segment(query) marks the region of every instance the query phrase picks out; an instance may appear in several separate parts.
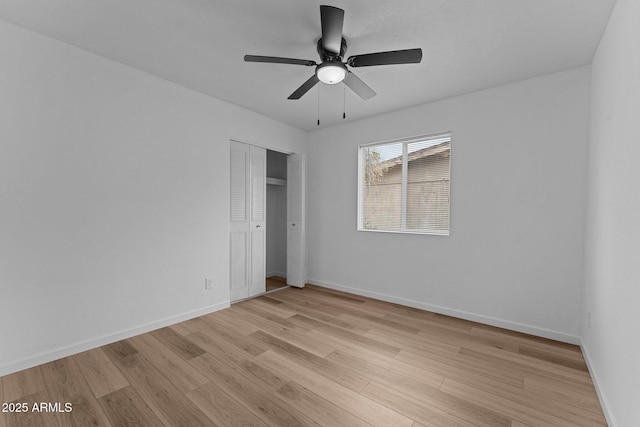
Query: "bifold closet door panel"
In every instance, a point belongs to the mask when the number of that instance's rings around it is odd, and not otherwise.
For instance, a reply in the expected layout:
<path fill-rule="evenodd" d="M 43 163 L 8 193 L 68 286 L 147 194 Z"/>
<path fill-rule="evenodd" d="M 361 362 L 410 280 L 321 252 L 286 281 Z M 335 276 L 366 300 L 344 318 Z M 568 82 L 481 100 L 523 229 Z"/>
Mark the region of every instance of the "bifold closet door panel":
<path fill-rule="evenodd" d="M 306 279 L 305 232 L 305 159 L 303 154 L 290 154 L 287 159 L 287 283 L 292 286 L 303 287 L 305 283 Z"/>
<path fill-rule="evenodd" d="M 250 146 L 250 184 L 250 192 L 251 206 L 250 210 L 251 262 L 251 279 L 249 291 L 249 297 L 266 291 L 266 149 L 254 146 Z"/>
<path fill-rule="evenodd" d="M 229 241 L 230 247 L 230 297 L 232 301 L 248 297 L 249 292 L 250 254 L 250 194 L 248 190 L 250 179 L 250 145 L 231 141 L 230 152 L 230 237 Z"/>

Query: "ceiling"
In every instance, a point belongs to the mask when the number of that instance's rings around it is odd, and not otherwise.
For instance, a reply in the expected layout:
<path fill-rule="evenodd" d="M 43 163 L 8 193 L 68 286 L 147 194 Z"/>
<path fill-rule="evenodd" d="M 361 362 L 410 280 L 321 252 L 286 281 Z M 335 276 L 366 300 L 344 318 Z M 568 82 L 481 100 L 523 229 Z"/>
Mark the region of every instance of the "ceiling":
<path fill-rule="evenodd" d="M 592 59 L 616 0 L 336 0 L 322 2 L 289 0 L 0 0 L 0 18 L 198 91 L 246 108 L 299 128 L 309 130 L 317 128 L 318 112 L 322 127 L 588 64 Z M 314 73 L 313 67 L 243 62 L 244 54 L 292 57 L 319 61 L 315 45 L 321 34 L 319 4 L 328 4 L 345 9 L 344 36 L 348 44 L 346 55 L 422 47 L 423 57 L 421 64 L 377 66 L 351 69 L 378 94 L 364 102 L 342 84 L 330 85 L 319 84 L 299 100 L 287 100 L 288 96 Z M 341 118 L 345 103 L 347 119 Z"/>

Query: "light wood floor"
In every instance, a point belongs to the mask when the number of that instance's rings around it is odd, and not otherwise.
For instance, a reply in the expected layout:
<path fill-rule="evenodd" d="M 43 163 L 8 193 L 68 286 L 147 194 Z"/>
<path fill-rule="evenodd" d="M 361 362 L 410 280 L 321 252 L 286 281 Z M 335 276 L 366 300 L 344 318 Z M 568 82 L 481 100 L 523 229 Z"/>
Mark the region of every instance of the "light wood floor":
<path fill-rule="evenodd" d="M 304 289 L 291 288 L 235 304 L 229 309 L 0 378 L 0 402 L 71 402 L 74 409 L 69 413 L 0 413 L 0 427 L 29 425 L 40 426 L 112 425 L 165 426 L 232 426 L 236 425 L 277 426 L 317 425 L 328 426 L 518 426 L 602 426 L 606 424 L 581 352 L 577 347 L 410 308 L 307 285 Z"/>

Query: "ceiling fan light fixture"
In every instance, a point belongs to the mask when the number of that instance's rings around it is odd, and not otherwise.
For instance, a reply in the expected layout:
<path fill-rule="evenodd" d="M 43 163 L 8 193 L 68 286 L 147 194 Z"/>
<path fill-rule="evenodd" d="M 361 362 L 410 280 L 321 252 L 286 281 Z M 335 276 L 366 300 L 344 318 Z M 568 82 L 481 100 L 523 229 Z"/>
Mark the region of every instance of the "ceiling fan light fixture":
<path fill-rule="evenodd" d="M 317 66 L 316 71 L 316 75 L 318 79 L 322 82 L 326 84 L 336 84 L 342 82 L 345 78 L 348 72 L 346 66 L 340 62 L 324 62 Z"/>
<path fill-rule="evenodd" d="M 363 100 L 367 100 L 376 95 L 374 91 L 346 67 L 365 67 L 383 65 L 420 63 L 422 58 L 422 52 L 421 48 L 368 53 L 348 57 L 347 62 L 342 61 L 347 49 L 347 43 L 343 35 L 344 10 L 332 6 L 320 5 L 320 13 L 322 33 L 317 42 L 317 52 L 322 62 L 318 65 L 316 61 L 292 58 L 254 55 L 244 55 L 244 61 L 309 66 L 316 66 L 315 73 L 292 93 L 287 99 L 298 100 L 320 82 L 331 85 L 342 82 Z"/>

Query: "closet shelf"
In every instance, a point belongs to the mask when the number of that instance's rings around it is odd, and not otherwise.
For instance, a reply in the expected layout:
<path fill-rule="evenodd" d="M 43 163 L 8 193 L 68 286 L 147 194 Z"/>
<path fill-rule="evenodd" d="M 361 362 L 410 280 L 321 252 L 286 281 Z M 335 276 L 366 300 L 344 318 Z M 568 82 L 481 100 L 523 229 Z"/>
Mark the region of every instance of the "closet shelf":
<path fill-rule="evenodd" d="M 267 177 L 266 179 L 266 183 L 267 185 L 271 185 L 286 186 L 286 182 L 288 182 L 284 179 L 275 178 Z"/>

